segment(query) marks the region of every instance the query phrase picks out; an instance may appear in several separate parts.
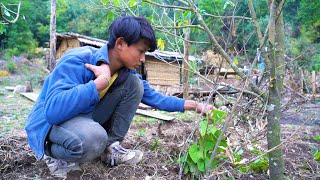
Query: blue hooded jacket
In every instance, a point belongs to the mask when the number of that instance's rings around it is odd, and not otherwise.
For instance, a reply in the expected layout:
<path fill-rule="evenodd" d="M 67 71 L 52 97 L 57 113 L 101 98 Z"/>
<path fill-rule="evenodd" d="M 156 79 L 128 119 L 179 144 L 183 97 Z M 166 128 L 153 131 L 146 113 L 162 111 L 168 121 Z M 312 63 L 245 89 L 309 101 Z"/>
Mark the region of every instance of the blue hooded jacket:
<path fill-rule="evenodd" d="M 85 47 L 75 48 L 69 51 L 60 59 L 55 68 L 46 79 L 41 92 L 28 117 L 26 124 L 26 130 L 28 138 L 28 142 L 31 148 L 35 153 L 39 160 L 44 156 L 44 144 L 48 133 L 53 125 L 58 125 L 82 113 L 89 113 L 95 108 L 99 101 L 99 95 L 96 86 L 94 82 L 95 76 L 93 72 L 85 68 L 84 64 L 86 63 L 96 65 L 101 61 L 109 64 L 108 53 L 108 49 L 107 44 L 99 49 L 87 46 Z M 176 97 L 166 96 L 153 90 L 147 81 L 143 80 L 144 92 L 141 102 L 158 109 L 172 112 L 173 111 L 178 111 L 183 112 L 185 100 Z M 142 80 L 141 76 L 135 73 L 135 71 L 131 71 L 130 73 L 134 73 Z"/>

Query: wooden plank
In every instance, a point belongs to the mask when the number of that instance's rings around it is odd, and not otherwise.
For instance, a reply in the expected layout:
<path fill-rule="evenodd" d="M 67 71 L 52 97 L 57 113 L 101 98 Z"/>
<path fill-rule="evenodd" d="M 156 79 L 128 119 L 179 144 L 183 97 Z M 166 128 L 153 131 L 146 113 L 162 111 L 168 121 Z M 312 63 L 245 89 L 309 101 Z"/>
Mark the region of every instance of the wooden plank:
<path fill-rule="evenodd" d="M 136 114 L 144 115 L 147 116 L 156 118 L 161 120 L 170 121 L 175 119 L 175 117 L 170 116 L 162 114 L 162 113 L 155 111 L 149 111 L 145 110 L 137 109 Z"/>
<path fill-rule="evenodd" d="M 140 103 L 138 107 L 140 109 L 146 110 L 149 109 L 153 109 L 153 107 L 147 105 L 142 103 Z"/>
<path fill-rule="evenodd" d="M 37 99 L 39 95 L 34 93 L 19 93 L 22 95 L 31 100 L 35 102 Z"/>
<path fill-rule="evenodd" d="M 7 91 L 14 91 L 15 87 L 10 86 L 6 86 L 5 89 Z"/>

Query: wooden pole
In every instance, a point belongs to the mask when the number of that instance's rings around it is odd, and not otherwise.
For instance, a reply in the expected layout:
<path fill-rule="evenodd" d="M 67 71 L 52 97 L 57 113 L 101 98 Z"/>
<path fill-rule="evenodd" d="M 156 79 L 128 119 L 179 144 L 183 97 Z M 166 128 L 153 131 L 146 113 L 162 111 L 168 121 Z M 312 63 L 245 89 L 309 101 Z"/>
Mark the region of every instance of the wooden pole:
<path fill-rule="evenodd" d="M 303 90 L 304 84 L 303 85 L 304 81 L 304 73 L 302 68 L 300 71 L 300 77 L 301 75 L 300 82 L 300 93 L 303 94 Z"/>
<path fill-rule="evenodd" d="M 185 35 L 184 46 L 184 53 L 183 70 L 183 98 L 186 99 L 188 98 L 188 94 L 189 90 L 188 86 L 188 73 L 189 75 L 188 69 L 189 53 L 189 45 L 188 41 L 190 40 L 190 29 L 187 29 L 187 31 Z"/>
<path fill-rule="evenodd" d="M 50 55 L 47 63 L 47 67 L 50 72 L 54 69 L 55 65 L 56 57 L 56 0 L 51 0 L 51 8 L 50 25 Z"/>
<path fill-rule="evenodd" d="M 312 91 L 315 96 L 316 94 L 316 75 L 315 71 L 312 71 Z"/>

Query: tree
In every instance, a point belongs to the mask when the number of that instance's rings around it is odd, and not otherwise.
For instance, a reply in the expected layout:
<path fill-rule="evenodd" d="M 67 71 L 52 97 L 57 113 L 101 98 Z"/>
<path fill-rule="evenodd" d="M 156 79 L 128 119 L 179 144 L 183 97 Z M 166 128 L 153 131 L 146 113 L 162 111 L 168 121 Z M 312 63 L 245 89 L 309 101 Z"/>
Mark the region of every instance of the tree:
<path fill-rule="evenodd" d="M 269 0 L 270 8 L 270 14 L 268 44 L 269 51 L 268 56 L 270 60 L 270 78 L 269 87 L 268 110 L 268 116 L 267 114 L 268 122 L 268 131 L 267 135 L 268 143 L 268 150 L 273 149 L 281 144 L 281 128 L 280 124 L 281 112 L 281 95 L 283 87 L 283 79 L 285 74 L 284 57 L 284 28 L 283 15 L 281 10 L 283 7 L 283 2 L 280 0 L 275 0 L 273 1 Z M 284 164 L 282 148 L 281 146 L 274 150 L 269 153 L 269 159 L 270 179 L 277 180 L 284 180 Z"/>
<path fill-rule="evenodd" d="M 50 26 L 50 51 L 49 62 L 47 64 L 48 67 L 47 67 L 49 71 L 52 71 L 54 69 L 56 60 L 56 0 L 51 0 L 51 9 Z"/>

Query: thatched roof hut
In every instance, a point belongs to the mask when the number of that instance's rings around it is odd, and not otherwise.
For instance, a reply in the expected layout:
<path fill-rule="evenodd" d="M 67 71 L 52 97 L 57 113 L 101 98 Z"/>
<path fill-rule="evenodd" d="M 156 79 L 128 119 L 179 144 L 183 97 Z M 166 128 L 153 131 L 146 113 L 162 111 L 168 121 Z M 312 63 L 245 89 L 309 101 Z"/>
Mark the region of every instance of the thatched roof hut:
<path fill-rule="evenodd" d="M 174 87 L 178 90 L 182 82 L 182 73 L 181 69 L 183 60 L 183 56 L 181 54 L 174 52 L 162 51 L 156 50 L 155 52 L 146 52 L 146 62 L 136 71 L 154 87 L 161 86 L 160 91 L 167 93 L 172 93 L 167 91 L 166 87 Z M 78 34 L 74 33 L 65 33 L 63 34 L 57 33 L 57 60 L 67 51 L 72 48 L 84 46 L 102 47 L 107 41 Z M 190 56 L 190 61 L 199 61 L 201 60 Z"/>

